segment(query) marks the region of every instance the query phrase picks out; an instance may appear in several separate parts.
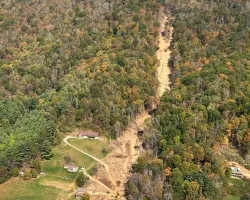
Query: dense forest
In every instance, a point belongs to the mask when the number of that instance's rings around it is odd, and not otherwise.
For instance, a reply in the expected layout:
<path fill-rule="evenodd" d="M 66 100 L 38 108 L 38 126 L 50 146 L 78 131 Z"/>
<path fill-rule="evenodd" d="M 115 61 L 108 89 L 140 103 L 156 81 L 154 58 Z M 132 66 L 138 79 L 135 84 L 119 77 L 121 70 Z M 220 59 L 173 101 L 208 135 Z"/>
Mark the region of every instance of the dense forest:
<path fill-rule="evenodd" d="M 10 177 L 12 169 L 39 157 L 47 159 L 52 156 L 51 148 L 61 141 L 58 133 L 70 131 L 76 127 L 92 128 L 111 138 L 116 138 L 132 119 L 146 107 L 150 108 L 154 101 L 157 85 L 156 71 L 157 61 L 155 54 L 157 48 L 156 39 L 159 25 L 158 16 L 162 1 L 150 0 L 127 0 L 123 1 L 109 0 L 73 0 L 1 0 L 0 5 L 0 170 L 1 182 Z"/>
<path fill-rule="evenodd" d="M 74 0 L 1 0 L 0 5 L 0 183 L 5 181 L 21 166 L 37 158 L 48 159 L 52 157 L 51 148 L 60 142 L 60 133 L 70 131 L 76 127 L 90 128 L 115 139 L 137 115 L 145 109 L 150 109 L 157 100 L 156 93 L 158 83 L 156 75 L 157 61 L 156 56 L 160 6 L 165 6 L 166 12 L 174 18 L 170 22 L 174 29 L 171 50 L 171 90 L 165 92 L 158 107 L 152 116 L 152 121 L 146 128 L 142 137 L 144 153 L 132 167 L 132 173 L 126 187 L 127 199 L 185 199 L 189 200 L 222 199 L 228 194 L 234 194 L 248 200 L 250 188 L 249 183 L 240 188 L 229 185 L 230 172 L 216 150 L 229 143 L 235 147 L 243 158 L 249 158 L 250 148 L 250 23 L 250 2 L 246 0 L 199 0 L 195 1 L 179 0 Z"/>
<path fill-rule="evenodd" d="M 189 200 L 206 199 L 223 199 L 229 194 L 235 195 L 243 199 L 249 199 L 250 185 L 246 182 L 244 187 L 240 188 L 228 184 L 230 172 L 217 151 L 220 147 L 229 143 L 234 145 L 243 158 L 249 157 L 250 147 L 250 36 L 250 2 L 246 0 L 221 0 L 177 1 L 168 1 L 166 7 L 168 11 L 174 18 L 172 24 L 174 28 L 173 39 L 171 47 L 172 52 L 170 64 L 172 71 L 171 80 L 172 84 L 171 91 L 166 91 L 152 118 L 152 123 L 146 128 L 142 139 L 145 152 L 132 167 L 133 172 L 127 184 L 127 199 L 185 199 Z"/>

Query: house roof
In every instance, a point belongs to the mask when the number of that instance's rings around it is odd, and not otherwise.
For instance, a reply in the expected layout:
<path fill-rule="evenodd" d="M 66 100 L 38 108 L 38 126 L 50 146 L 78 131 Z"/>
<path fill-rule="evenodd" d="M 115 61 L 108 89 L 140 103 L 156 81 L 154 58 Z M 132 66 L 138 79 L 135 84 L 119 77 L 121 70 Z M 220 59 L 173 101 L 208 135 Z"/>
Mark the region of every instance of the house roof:
<path fill-rule="evenodd" d="M 242 175 L 241 169 L 240 168 L 232 167 L 231 166 L 232 174 L 237 174 Z"/>
<path fill-rule="evenodd" d="M 65 164 L 67 165 L 64 165 L 64 169 L 65 168 L 69 169 L 78 168 L 78 166 L 69 164 Z"/>
<path fill-rule="evenodd" d="M 93 131 L 89 130 L 85 131 L 83 131 L 79 132 L 78 136 L 83 136 L 81 137 L 85 136 L 94 137 L 98 137 L 99 134 Z"/>
<path fill-rule="evenodd" d="M 83 194 L 87 192 L 87 190 L 83 188 L 78 188 L 75 195 L 78 196 L 82 196 Z"/>

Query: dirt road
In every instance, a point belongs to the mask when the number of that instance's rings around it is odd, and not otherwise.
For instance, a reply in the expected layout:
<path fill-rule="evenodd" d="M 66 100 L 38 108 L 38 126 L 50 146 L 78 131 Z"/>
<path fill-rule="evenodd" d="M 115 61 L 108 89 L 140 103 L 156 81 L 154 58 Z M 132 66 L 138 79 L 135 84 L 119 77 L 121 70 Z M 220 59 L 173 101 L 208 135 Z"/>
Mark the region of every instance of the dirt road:
<path fill-rule="evenodd" d="M 64 138 L 63 142 L 75 149 L 80 152 L 90 157 L 98 162 L 102 165 L 107 169 L 108 172 L 109 170 L 108 164 L 107 166 L 104 162 L 97 158 L 91 155 L 86 152 L 85 152 L 74 146 L 70 144 L 67 140 L 70 139 L 76 139 L 77 137 L 72 136 L 68 136 Z"/>
<path fill-rule="evenodd" d="M 96 161 L 100 164 L 103 165 L 108 175 L 110 181 L 114 184 L 114 181 L 110 173 L 109 166 L 104 163 L 104 162 L 97 158 L 89 154 L 70 144 L 67 140 L 71 138 L 77 138 L 73 136 L 68 136 L 64 138 L 63 142 L 65 143 L 76 150 L 90 157 Z M 100 181 L 96 179 L 91 176 L 85 171 L 84 174 L 91 180 L 97 183 L 104 188 L 108 190 L 108 192 L 113 192 L 113 190 L 109 187 Z"/>
<path fill-rule="evenodd" d="M 106 198 L 113 199 L 115 195 L 117 199 L 124 199 L 125 188 L 125 184 L 127 181 L 129 170 L 131 166 L 137 159 L 139 155 L 139 151 L 134 147 L 142 145 L 138 139 L 137 134 L 137 130 L 143 127 L 144 121 L 150 117 L 147 112 L 145 112 L 138 116 L 128 129 L 124 131 L 123 135 L 116 140 L 111 142 L 110 145 L 113 150 L 105 159 L 101 160 L 79 149 L 68 142 L 68 139 L 77 137 L 72 136 L 68 136 L 64 138 L 63 142 L 80 152 L 90 157 L 99 163 L 102 166 L 99 166 L 97 173 L 94 178 L 86 172 L 83 173 L 93 181 L 85 188 L 89 191 L 97 191 L 93 194 L 106 194 Z M 100 198 L 99 196 L 93 197 L 94 200 Z"/>
<path fill-rule="evenodd" d="M 85 177 L 86 176 L 91 180 L 98 183 L 100 185 L 108 190 L 108 192 L 112 192 L 114 191 L 101 182 L 89 175 L 88 173 L 84 172 Z"/>

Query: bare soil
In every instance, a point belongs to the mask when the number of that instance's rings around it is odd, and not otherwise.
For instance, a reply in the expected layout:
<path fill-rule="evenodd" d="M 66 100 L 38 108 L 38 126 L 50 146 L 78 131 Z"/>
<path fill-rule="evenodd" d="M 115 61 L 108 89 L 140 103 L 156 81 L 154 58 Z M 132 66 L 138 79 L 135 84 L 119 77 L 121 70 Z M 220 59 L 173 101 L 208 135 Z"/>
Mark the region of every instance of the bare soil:
<path fill-rule="evenodd" d="M 144 120 L 150 117 L 146 112 L 144 112 L 136 118 L 136 123 L 133 123 L 116 141 L 112 141 L 111 144 L 113 151 L 103 160 L 109 167 L 111 176 L 112 176 L 116 184 L 115 187 L 116 192 L 120 195 L 123 196 L 125 192 L 124 190 L 125 188 L 124 186 L 127 181 L 129 170 L 131 167 L 132 163 L 134 163 L 137 159 L 139 155 L 139 150 L 135 148 L 136 145 L 140 146 L 140 142 L 137 136 L 137 129 L 138 127 L 142 128 L 143 126 Z M 101 176 L 104 174 L 99 172 L 97 176 Z"/>
<path fill-rule="evenodd" d="M 121 135 L 117 140 L 110 142 L 110 145 L 113 150 L 106 158 L 102 159 L 102 162 L 108 166 L 108 173 L 106 168 L 102 166 L 98 167 L 97 171 L 94 177 L 93 177 L 106 185 L 114 191 L 110 193 L 105 197 L 103 196 L 92 196 L 93 199 L 127 199 L 124 197 L 125 191 L 125 184 L 128 180 L 129 172 L 133 163 L 135 163 L 140 154 L 140 149 L 134 147 L 142 145 L 138 138 L 137 133 L 138 130 L 143 128 L 145 120 L 151 116 L 145 111 L 137 117 L 125 131 Z M 157 53 L 157 57 L 160 63 L 157 73 L 158 79 L 160 84 L 157 93 L 158 96 L 162 96 L 162 95 L 166 89 L 170 89 L 169 86 L 169 78 L 170 70 L 168 64 L 170 57 L 170 52 L 169 48 L 172 38 L 172 34 L 173 28 L 169 26 L 167 32 L 167 37 L 163 37 L 160 33 L 159 40 L 159 49 Z M 103 194 L 108 191 L 99 185 L 91 181 L 86 188 L 90 191 L 97 191 Z M 163 13 L 160 20 L 161 24 L 160 29 L 161 32 L 165 30 L 165 24 L 168 19 Z"/>
<path fill-rule="evenodd" d="M 162 96 L 165 91 L 170 89 L 169 85 L 170 83 L 169 79 L 170 69 L 168 65 L 169 60 L 171 51 L 169 49 L 172 38 L 173 27 L 167 27 L 166 34 L 166 36 L 164 36 L 161 34 L 160 33 L 159 40 L 159 49 L 157 53 L 157 57 L 160 62 L 160 64 L 157 70 L 157 74 L 159 82 L 158 91 L 158 95 L 161 96 Z M 161 22 L 160 31 L 163 32 L 165 31 L 165 24 L 168 20 L 169 19 L 165 16 L 162 16 L 161 18 Z"/>
<path fill-rule="evenodd" d="M 131 166 L 137 159 L 139 155 L 139 150 L 134 147 L 137 146 L 141 146 L 139 139 L 138 141 L 137 132 L 138 128 L 142 128 L 145 120 L 150 117 L 147 112 L 144 112 L 135 119 L 134 123 L 131 124 L 126 131 L 124 131 L 122 135 L 116 140 L 110 142 L 110 145 L 113 149 L 111 153 L 109 153 L 107 157 L 101 160 L 108 166 L 109 174 L 107 173 L 107 169 L 100 165 L 96 173 L 93 177 L 101 182 L 113 190 L 113 192 L 109 193 L 107 199 L 124 199 L 125 189 L 125 184 L 127 181 L 129 170 Z M 104 189 L 106 188 L 101 187 L 92 181 L 87 185 L 87 190 L 92 191 L 96 191 L 104 193 L 108 191 Z M 109 179 L 111 174 L 112 180 Z M 93 197 L 96 198 L 98 197 Z"/>

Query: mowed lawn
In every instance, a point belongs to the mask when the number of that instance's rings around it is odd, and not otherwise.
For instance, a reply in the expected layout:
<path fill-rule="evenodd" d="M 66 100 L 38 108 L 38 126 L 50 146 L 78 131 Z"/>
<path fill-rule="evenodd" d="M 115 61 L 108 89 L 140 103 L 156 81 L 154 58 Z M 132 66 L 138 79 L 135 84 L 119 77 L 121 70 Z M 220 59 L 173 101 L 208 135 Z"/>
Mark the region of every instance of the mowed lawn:
<path fill-rule="evenodd" d="M 230 178 L 229 181 L 230 184 L 237 186 L 244 186 L 245 185 L 244 181 L 240 180 L 242 179 Z"/>
<path fill-rule="evenodd" d="M 76 190 L 75 180 L 79 173 L 69 173 L 64 167 L 64 157 L 70 155 L 72 162 L 79 166 L 79 170 L 83 165 L 87 168 L 94 166 L 96 162 L 94 160 L 80 152 L 62 142 L 61 144 L 55 147 L 53 150 L 54 157 L 50 159 L 52 160 L 43 161 L 41 165 L 42 171 L 45 172 L 45 175 L 40 175 L 40 177 L 26 181 L 22 180 L 22 178 L 12 178 L 3 184 L 0 185 L 0 200 L 69 200 L 74 199 L 74 195 Z M 69 142 L 80 149 L 89 153 L 97 157 L 104 157 L 103 148 L 109 149 L 107 143 L 98 140 L 80 139 L 70 139 Z"/>
<path fill-rule="evenodd" d="M 240 198 L 238 197 L 232 196 L 230 195 L 226 197 L 225 200 L 240 200 Z"/>
<path fill-rule="evenodd" d="M 54 157 L 50 160 L 49 160 L 42 162 L 42 170 L 47 174 L 59 177 L 59 178 L 63 178 L 65 176 L 69 179 L 73 181 L 76 179 L 77 173 L 70 173 L 65 169 L 64 168 L 65 161 L 64 157 L 66 156 L 70 156 L 71 158 L 72 163 L 76 164 L 79 168 L 79 169 L 84 166 L 87 167 L 92 166 L 95 162 L 93 159 L 76 150 L 73 148 L 62 142 L 61 144 L 57 146 L 53 149 Z"/>
<path fill-rule="evenodd" d="M 107 153 L 111 151 L 111 148 L 110 148 L 108 143 L 100 140 L 90 139 L 68 139 L 68 142 L 74 146 L 85 152 L 98 158 L 104 158 L 107 154 Z"/>
<path fill-rule="evenodd" d="M 39 182 L 40 182 L 39 178 L 30 180 L 29 181 L 25 181 L 20 178 L 11 178 L 11 179 L 4 183 L 0 185 L 0 200 L 41 200 L 62 199 L 67 199 L 64 197 L 67 197 L 71 193 L 73 192 L 63 190 L 63 189 L 58 188 L 50 186 L 40 184 Z"/>

